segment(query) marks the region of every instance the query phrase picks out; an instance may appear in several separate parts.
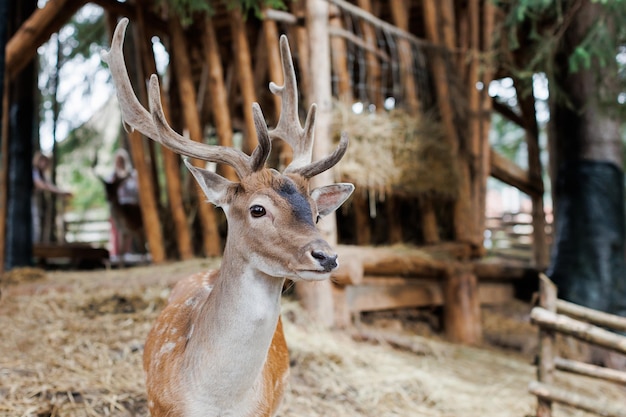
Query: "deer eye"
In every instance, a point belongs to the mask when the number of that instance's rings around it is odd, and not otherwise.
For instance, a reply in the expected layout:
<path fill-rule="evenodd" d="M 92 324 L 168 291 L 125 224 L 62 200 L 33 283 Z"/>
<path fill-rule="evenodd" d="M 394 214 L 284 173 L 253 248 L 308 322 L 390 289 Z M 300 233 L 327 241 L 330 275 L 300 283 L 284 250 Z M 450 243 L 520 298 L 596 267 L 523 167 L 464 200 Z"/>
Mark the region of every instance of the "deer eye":
<path fill-rule="evenodd" d="M 254 205 L 250 207 L 250 210 L 251 216 L 256 218 L 263 217 L 266 213 L 266 211 L 264 207 L 259 205 Z"/>

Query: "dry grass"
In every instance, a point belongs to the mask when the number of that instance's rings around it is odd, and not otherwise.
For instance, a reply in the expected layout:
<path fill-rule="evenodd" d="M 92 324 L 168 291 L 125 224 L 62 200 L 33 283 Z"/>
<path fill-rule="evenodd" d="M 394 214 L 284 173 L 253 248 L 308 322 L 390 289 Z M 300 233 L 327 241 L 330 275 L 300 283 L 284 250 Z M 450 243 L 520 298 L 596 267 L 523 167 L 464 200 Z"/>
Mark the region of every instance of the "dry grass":
<path fill-rule="evenodd" d="M 37 282 L 30 281 L 4 287 L 0 308 L 0 416 L 147 416 L 141 361 L 143 340 L 169 293 L 169 286 L 180 277 L 204 268 L 215 267 L 215 262 L 195 260 L 183 263 L 109 271 L 48 273 Z M 451 345 L 439 339 L 418 336 L 404 324 L 396 324 L 394 330 L 421 347 L 417 353 L 395 349 L 384 343 L 354 341 L 347 332 L 322 330 L 307 319 L 295 302 L 284 299 L 283 310 L 286 336 L 291 351 L 292 367 L 290 387 L 279 416 L 391 417 L 396 416 L 520 417 L 532 414 L 535 401 L 526 391 L 527 383 L 534 378 L 534 370 L 526 356 L 508 354 L 491 348 L 473 348 Z M 590 394 L 617 399 L 623 398 L 624 390 L 582 378 L 572 378 L 565 382 L 581 387 Z M 562 408 L 557 410 L 556 416 L 582 416 L 586 414 Z"/>
<path fill-rule="evenodd" d="M 341 180 L 347 180 L 380 196 L 390 192 L 414 195 L 433 194 L 447 198 L 456 198 L 458 187 L 458 174 L 449 147 L 444 139 L 444 135 L 441 124 L 426 115 L 411 115 L 400 109 L 384 112 L 355 114 L 346 104 L 335 103 L 333 119 L 333 133 L 337 140 L 342 132 L 346 132 L 350 139 L 350 145 L 346 154 L 335 170 Z"/>

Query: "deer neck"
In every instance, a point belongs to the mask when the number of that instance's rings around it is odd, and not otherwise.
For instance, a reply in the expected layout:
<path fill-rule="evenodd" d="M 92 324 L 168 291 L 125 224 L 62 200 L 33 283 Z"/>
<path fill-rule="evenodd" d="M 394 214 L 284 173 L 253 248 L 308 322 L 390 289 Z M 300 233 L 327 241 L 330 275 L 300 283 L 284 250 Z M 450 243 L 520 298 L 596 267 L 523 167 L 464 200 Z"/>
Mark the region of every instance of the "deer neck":
<path fill-rule="evenodd" d="M 284 279 L 269 276 L 262 273 L 238 256 L 226 245 L 222 265 L 214 287 L 202 306 L 196 310 L 197 314 L 193 321 L 193 328 L 187 351 L 193 353 L 187 358 L 188 374 L 194 384 L 202 390 L 205 397 L 209 392 L 218 406 L 222 399 L 225 404 L 232 403 L 239 395 L 243 399 L 260 381 L 262 371 L 275 330 L 280 312 L 280 299 Z"/>

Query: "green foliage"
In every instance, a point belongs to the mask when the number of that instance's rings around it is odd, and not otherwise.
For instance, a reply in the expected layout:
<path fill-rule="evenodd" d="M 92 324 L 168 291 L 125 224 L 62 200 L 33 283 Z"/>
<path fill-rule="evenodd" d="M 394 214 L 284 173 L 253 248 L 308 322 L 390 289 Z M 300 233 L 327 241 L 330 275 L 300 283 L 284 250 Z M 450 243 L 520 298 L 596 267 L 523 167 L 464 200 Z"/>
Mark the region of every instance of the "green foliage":
<path fill-rule="evenodd" d="M 251 11 L 260 16 L 262 9 L 268 7 L 278 9 L 286 9 L 285 0 L 214 0 L 210 1 L 206 0 L 160 0 L 161 4 L 169 7 L 180 17 L 181 21 L 184 25 L 190 24 L 193 20 L 194 13 L 204 13 L 213 14 L 217 5 L 222 4 L 226 6 L 228 10 L 239 8 L 246 14 Z"/>
<path fill-rule="evenodd" d="M 535 73 L 546 73 L 550 77 L 554 72 L 554 56 L 566 30 L 572 22 L 574 16 L 580 9 L 581 1 L 553 0 L 516 0 L 518 1 L 496 2 L 506 12 L 503 27 L 509 50 L 515 51 L 523 47 L 531 56 L 526 60 L 523 68 L 513 68 L 517 77 L 528 77 Z M 576 72 L 592 68 L 594 61 L 601 69 L 614 65 L 619 46 L 626 44 L 626 0 L 591 0 L 602 7 L 599 17 L 591 26 L 583 41 L 575 47 L 568 58 L 570 72 Z"/>

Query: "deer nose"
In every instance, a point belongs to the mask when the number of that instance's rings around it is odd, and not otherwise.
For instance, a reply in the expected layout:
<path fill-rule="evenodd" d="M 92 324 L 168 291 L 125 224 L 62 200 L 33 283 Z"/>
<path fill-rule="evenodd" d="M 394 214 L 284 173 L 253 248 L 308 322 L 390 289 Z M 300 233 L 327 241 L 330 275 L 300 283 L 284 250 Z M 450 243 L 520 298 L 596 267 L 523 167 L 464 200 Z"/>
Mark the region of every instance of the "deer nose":
<path fill-rule="evenodd" d="M 311 250 L 311 256 L 318 261 L 321 266 L 323 267 L 325 272 L 329 272 L 337 267 L 337 254 L 329 254 L 321 250 Z"/>

